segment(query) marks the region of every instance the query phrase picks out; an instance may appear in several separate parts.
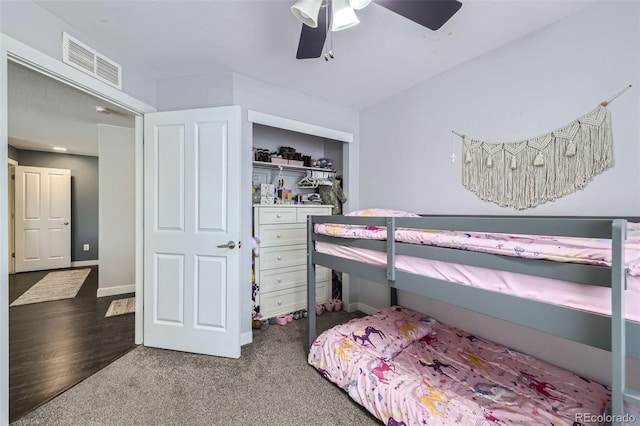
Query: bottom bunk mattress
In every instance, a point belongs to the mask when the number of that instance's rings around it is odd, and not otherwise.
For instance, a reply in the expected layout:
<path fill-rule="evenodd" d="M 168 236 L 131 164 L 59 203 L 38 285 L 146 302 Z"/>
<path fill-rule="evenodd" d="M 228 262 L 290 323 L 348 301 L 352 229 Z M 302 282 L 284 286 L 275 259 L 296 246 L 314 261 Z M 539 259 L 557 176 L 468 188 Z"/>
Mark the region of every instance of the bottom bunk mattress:
<path fill-rule="evenodd" d="M 610 401 L 610 390 L 605 386 L 541 361 L 470 334 L 403 307 L 395 306 L 370 315 L 339 325 L 321 334 L 314 342 L 307 361 L 324 376 L 349 394 L 351 398 L 388 425 L 496 425 L 509 424 L 532 425 L 595 425 Z"/>

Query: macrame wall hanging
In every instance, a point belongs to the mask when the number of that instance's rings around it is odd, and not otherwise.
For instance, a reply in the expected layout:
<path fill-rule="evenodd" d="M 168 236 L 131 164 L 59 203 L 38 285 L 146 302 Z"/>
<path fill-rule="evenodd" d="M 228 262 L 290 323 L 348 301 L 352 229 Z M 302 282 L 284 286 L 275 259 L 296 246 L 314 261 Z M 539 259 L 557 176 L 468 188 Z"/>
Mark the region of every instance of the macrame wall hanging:
<path fill-rule="evenodd" d="M 525 209 L 553 200 L 583 188 L 591 178 L 609 168 L 612 163 L 612 145 L 610 113 L 605 106 L 632 85 L 622 91 L 587 114 L 560 128 L 531 139 L 505 143 L 494 143 L 476 140 L 454 131 L 463 141 L 463 185 L 484 200 L 493 202 L 501 206 Z"/>

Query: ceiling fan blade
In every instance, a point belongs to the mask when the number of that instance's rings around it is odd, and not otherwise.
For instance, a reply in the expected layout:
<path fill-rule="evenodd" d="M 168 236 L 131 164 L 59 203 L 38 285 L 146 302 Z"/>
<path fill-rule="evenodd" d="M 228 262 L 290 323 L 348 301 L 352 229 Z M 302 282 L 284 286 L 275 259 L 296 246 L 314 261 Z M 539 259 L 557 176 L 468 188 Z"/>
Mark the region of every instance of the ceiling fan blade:
<path fill-rule="evenodd" d="M 321 9 L 318 18 L 318 26 L 313 28 L 303 24 L 298 47 L 296 58 L 301 59 L 319 58 L 322 54 L 323 49 L 326 37 L 326 15 L 324 9 Z"/>
<path fill-rule="evenodd" d="M 456 0 L 425 0 L 421 1 L 411 0 L 373 0 L 378 4 L 392 11 L 434 31 L 439 29 L 445 23 L 461 8 L 462 3 Z"/>

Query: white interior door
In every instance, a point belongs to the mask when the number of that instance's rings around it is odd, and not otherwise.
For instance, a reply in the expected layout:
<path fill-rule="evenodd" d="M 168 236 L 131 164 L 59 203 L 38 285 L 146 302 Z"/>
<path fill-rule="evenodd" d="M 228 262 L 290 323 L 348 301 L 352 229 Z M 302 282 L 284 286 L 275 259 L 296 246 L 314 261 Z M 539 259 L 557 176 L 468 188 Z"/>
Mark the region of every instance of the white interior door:
<path fill-rule="evenodd" d="M 15 271 L 20 272 L 70 267 L 71 251 L 71 183 L 70 170 L 22 166 L 15 166 Z"/>
<path fill-rule="evenodd" d="M 240 107 L 224 107 L 145 114 L 144 123 L 144 217 L 144 344 L 148 346 L 236 358 L 240 357 L 240 281 L 238 239 L 240 235 Z"/>

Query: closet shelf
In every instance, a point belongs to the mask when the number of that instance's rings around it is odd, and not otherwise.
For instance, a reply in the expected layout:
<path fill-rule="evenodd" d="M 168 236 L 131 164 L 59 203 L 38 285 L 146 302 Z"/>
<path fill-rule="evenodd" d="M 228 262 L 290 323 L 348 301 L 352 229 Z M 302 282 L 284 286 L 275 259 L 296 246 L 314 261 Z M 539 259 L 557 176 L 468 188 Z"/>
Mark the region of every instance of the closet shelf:
<path fill-rule="evenodd" d="M 282 167 L 283 170 L 287 169 L 294 170 L 306 170 L 319 171 L 330 172 L 335 173 L 336 171 L 332 169 L 313 167 L 302 166 L 290 165 L 271 163 L 269 162 L 253 161 L 253 167 L 261 167 L 265 168 L 278 169 L 278 167 Z"/>

